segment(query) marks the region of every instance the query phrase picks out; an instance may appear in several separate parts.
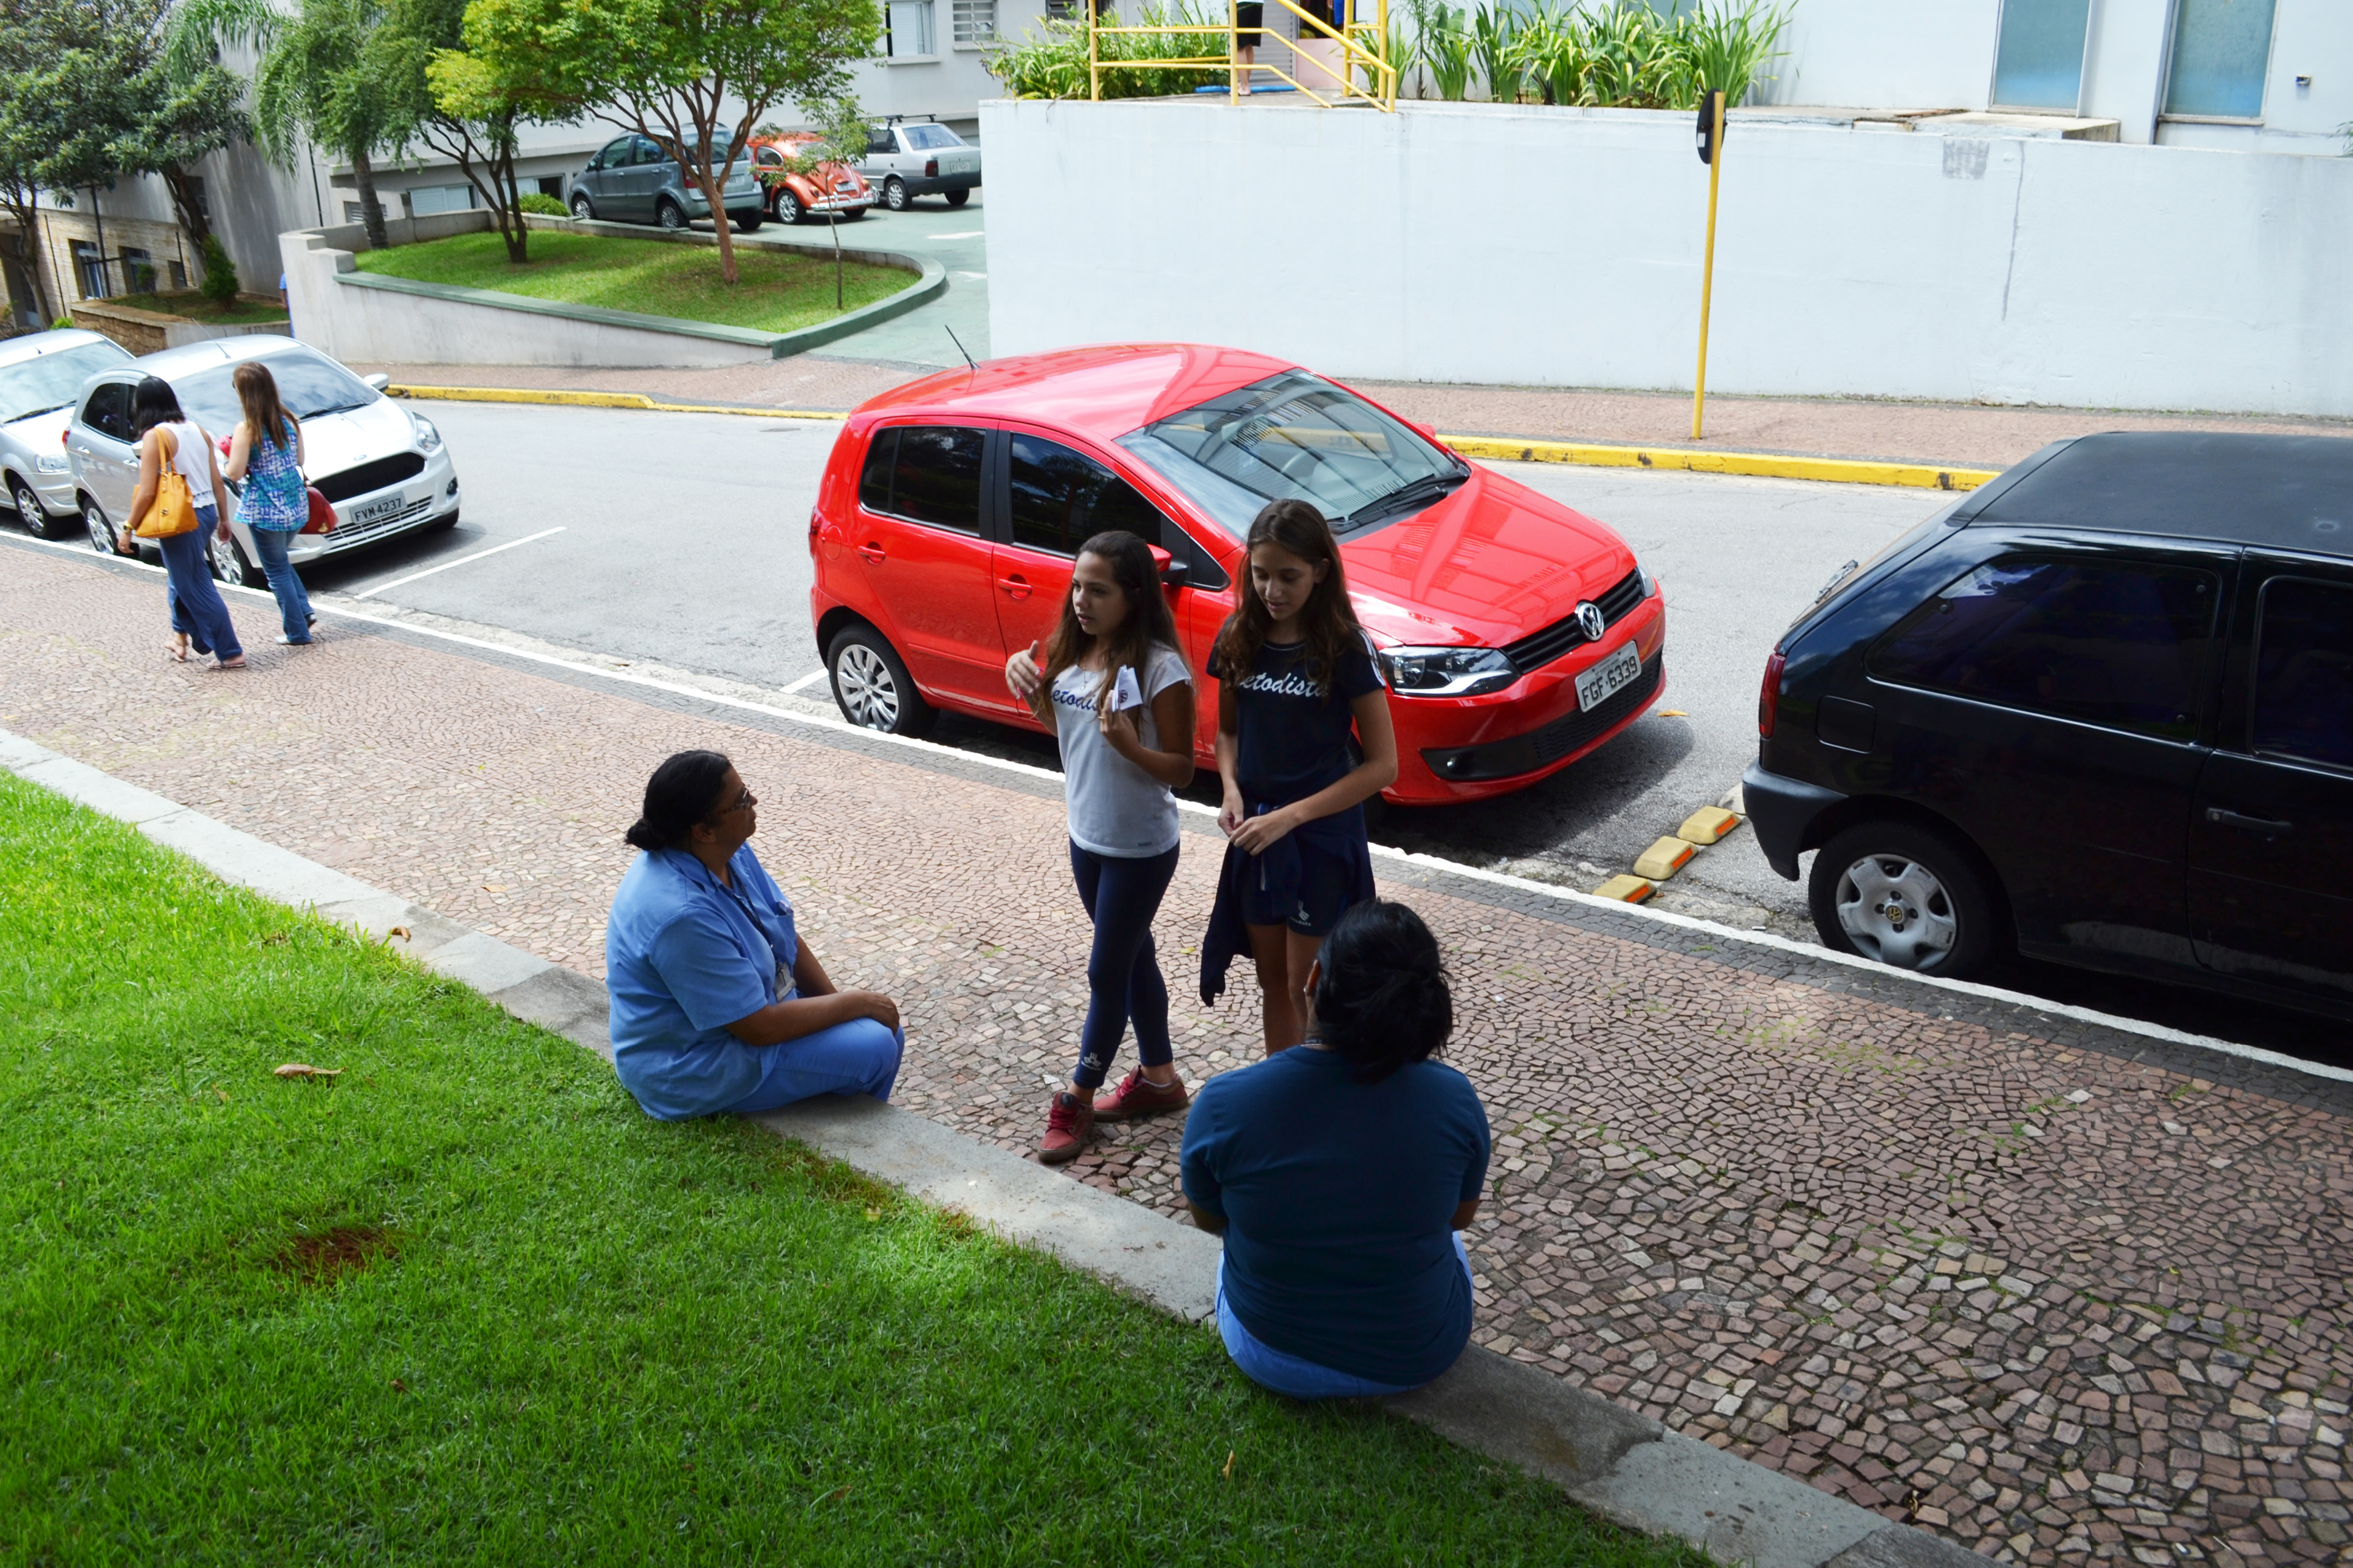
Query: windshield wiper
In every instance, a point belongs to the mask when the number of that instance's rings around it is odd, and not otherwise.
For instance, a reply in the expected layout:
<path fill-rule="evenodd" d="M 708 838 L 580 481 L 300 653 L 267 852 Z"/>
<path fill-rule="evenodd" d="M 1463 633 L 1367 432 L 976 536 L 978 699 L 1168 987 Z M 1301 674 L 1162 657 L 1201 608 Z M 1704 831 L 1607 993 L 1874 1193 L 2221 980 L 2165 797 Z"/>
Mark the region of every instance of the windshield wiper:
<path fill-rule="evenodd" d="M 1419 509 L 1434 503 L 1468 480 L 1467 473 L 1455 472 L 1425 476 L 1392 490 L 1352 512 L 1344 520 L 1341 531 L 1353 530 L 1396 512 Z"/>
<path fill-rule="evenodd" d="M 368 406 L 366 402 L 353 402 L 314 410 L 301 417 L 314 418 L 351 411 Z"/>
<path fill-rule="evenodd" d="M 56 412 L 70 407 L 71 404 L 69 400 L 56 405 L 0 416 L 0 424 L 11 423 Z"/>

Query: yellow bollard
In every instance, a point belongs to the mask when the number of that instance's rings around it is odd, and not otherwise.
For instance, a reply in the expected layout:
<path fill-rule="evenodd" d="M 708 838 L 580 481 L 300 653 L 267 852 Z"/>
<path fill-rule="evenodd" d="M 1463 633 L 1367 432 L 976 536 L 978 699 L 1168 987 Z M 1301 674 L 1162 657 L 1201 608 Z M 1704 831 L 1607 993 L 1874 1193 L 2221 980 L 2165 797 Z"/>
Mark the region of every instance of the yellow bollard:
<path fill-rule="evenodd" d="M 1713 256 L 1725 114 L 1725 97 L 1720 90 L 1706 93 L 1702 108 L 1702 124 L 1699 130 L 1700 155 L 1710 168 L 1697 365 L 1691 433 L 1694 441 L 1702 438 L 1712 283 Z"/>

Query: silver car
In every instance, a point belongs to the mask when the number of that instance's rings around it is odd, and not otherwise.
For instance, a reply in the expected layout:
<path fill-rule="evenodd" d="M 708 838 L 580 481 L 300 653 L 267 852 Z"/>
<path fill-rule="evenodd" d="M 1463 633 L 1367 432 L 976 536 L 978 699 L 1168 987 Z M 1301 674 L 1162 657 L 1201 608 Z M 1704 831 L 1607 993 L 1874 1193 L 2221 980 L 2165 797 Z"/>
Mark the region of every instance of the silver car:
<path fill-rule="evenodd" d="M 132 355 L 111 340 L 88 330 L 67 330 L 29 333 L 0 342 L 0 486 L 25 528 L 37 538 L 57 538 L 75 521 L 79 509 L 69 456 L 63 440 L 80 387 L 93 374 L 132 362 Z"/>
<path fill-rule="evenodd" d="M 570 209 L 577 219 L 655 224 L 671 231 L 687 227 L 691 220 L 711 216 L 709 204 L 700 188 L 687 180 L 681 165 L 647 137 L 633 134 L 620 137 L 605 146 L 571 182 Z M 765 219 L 767 195 L 756 178 L 749 147 L 726 171 L 721 182 L 723 202 L 737 231 L 757 230 Z"/>
<path fill-rule="evenodd" d="M 893 212 L 905 211 L 914 196 L 941 193 L 951 206 L 963 206 L 981 182 L 981 149 L 968 145 L 946 126 L 926 121 L 871 125 L 867 155 L 857 166 L 858 172 L 881 191 L 881 204 Z"/>
<path fill-rule="evenodd" d="M 309 481 L 333 503 L 338 526 L 329 533 L 296 535 L 289 557 L 298 566 L 407 533 L 448 529 L 459 520 L 459 487 L 448 452 L 433 423 L 382 395 L 383 376 L 362 379 L 332 359 L 293 339 L 259 335 L 199 342 L 152 354 L 100 374 L 82 386 L 66 437 L 79 507 L 92 546 L 103 553 L 115 549 L 118 521 L 127 519 L 138 479 L 139 455 L 131 423 L 132 390 L 147 374 L 170 383 L 185 413 L 217 440 L 227 438 L 243 416 L 231 377 L 240 363 L 259 360 L 269 369 L 288 411 L 301 422 Z M 264 581 L 249 528 L 233 519 L 230 540 L 209 542 L 214 573 L 224 580 L 258 587 Z"/>

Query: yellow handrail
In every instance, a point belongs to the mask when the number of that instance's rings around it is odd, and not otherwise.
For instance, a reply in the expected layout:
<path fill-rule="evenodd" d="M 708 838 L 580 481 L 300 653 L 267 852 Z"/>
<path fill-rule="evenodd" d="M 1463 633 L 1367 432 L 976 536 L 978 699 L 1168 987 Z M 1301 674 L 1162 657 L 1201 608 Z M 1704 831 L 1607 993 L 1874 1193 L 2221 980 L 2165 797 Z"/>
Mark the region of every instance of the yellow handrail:
<path fill-rule="evenodd" d="M 1103 25 L 1093 0 L 1088 0 L 1088 60 L 1092 100 L 1102 100 L 1103 70 L 1124 68 L 1177 69 L 1227 69 L 1229 100 L 1238 104 L 1246 73 L 1263 68 L 1324 108 L 1335 103 L 1272 64 L 1243 66 L 1240 59 L 1239 0 L 1229 0 L 1226 24 Z M 1343 47 L 1336 101 L 1361 100 L 1389 113 L 1395 110 L 1398 73 L 1380 50 L 1353 36 L 1361 32 L 1385 42 L 1388 37 L 1388 0 L 1377 0 L 1377 23 L 1345 23 L 1337 29 L 1291 0 L 1271 0 L 1298 17 L 1303 37 L 1310 27 Z M 1179 35 L 1224 36 L 1229 48 L 1225 57 L 1177 57 L 1127 60 L 1103 59 L 1100 40 L 1103 35 L 1176 36 Z M 1370 89 L 1356 86 L 1356 68 L 1364 68 Z M 1262 29 L 1251 29 L 1262 38 Z"/>

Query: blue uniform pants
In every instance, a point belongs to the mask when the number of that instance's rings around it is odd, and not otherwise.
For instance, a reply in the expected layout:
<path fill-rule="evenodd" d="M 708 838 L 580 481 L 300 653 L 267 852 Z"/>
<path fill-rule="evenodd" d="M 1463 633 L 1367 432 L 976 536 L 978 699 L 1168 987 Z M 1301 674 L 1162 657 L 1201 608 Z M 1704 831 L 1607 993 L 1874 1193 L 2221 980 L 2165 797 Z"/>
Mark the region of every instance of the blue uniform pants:
<path fill-rule="evenodd" d="M 243 651 L 226 605 L 211 575 L 206 550 L 217 521 L 212 508 L 197 509 L 198 528 L 157 541 L 167 574 L 167 604 L 174 629 L 188 636 L 195 652 L 226 660 L 240 657 Z"/>
<path fill-rule="evenodd" d="M 744 1114 L 773 1110 L 811 1097 L 828 1094 L 865 1095 L 887 1102 L 901 1063 L 904 1035 L 871 1019 L 856 1019 L 760 1050 L 762 1079 L 753 1089 L 724 1110 Z"/>
<path fill-rule="evenodd" d="M 1411 1385 L 1387 1385 L 1332 1369 L 1268 1346 L 1252 1335 L 1229 1306 L 1224 1285 L 1224 1261 L 1221 1256 L 1215 1312 L 1223 1342 L 1237 1367 L 1254 1382 L 1274 1393 L 1303 1402 L 1336 1398 L 1374 1397 L 1406 1393 Z M 1459 1232 L 1452 1238 L 1467 1279 L 1472 1272 L 1464 1244 Z"/>
<path fill-rule="evenodd" d="M 1082 902 L 1093 923 L 1093 940 L 1088 965 L 1090 1004 L 1082 1036 L 1082 1055 L 1072 1082 L 1088 1089 L 1102 1086 L 1130 1020 L 1134 1022 L 1139 1058 L 1148 1067 L 1173 1061 L 1168 1019 L 1168 996 L 1150 929 L 1177 865 L 1181 845 L 1157 856 L 1129 858 L 1099 855 L 1071 844 L 1071 864 Z"/>

